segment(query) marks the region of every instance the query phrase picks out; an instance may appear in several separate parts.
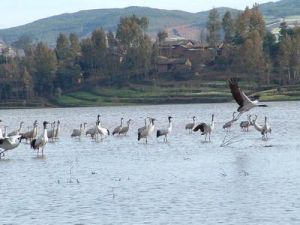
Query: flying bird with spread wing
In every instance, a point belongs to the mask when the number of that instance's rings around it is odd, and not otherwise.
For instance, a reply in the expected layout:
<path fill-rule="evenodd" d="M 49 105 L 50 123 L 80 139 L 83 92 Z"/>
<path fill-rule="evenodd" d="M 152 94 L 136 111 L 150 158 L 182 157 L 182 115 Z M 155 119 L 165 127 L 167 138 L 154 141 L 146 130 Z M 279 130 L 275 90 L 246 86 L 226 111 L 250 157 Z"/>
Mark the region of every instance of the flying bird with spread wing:
<path fill-rule="evenodd" d="M 239 106 L 237 110 L 239 113 L 237 117 L 236 118 L 237 121 L 243 113 L 246 112 L 255 107 L 267 107 L 267 105 L 263 104 L 259 104 L 259 100 L 258 102 L 259 96 L 257 95 L 250 97 L 248 97 L 239 87 L 237 78 L 232 78 L 228 80 L 229 87 L 231 91 L 233 97 L 238 104 Z"/>

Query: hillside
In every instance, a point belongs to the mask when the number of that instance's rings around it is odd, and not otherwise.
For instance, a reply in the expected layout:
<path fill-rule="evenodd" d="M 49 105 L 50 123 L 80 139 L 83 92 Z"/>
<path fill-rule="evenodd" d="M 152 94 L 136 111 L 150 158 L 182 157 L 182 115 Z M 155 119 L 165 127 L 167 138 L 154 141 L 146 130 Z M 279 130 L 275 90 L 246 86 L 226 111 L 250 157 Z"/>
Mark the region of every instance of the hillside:
<path fill-rule="evenodd" d="M 24 35 L 30 37 L 35 41 L 43 41 L 53 46 L 57 36 L 60 32 L 67 33 L 75 32 L 82 38 L 88 35 L 97 28 L 102 27 L 106 30 L 115 31 L 120 18 L 126 16 L 134 14 L 138 16 L 145 16 L 149 18 L 150 23 L 147 31 L 153 38 L 158 31 L 163 29 L 167 30 L 170 37 L 180 37 L 190 39 L 199 39 L 200 35 L 200 28 L 205 27 L 209 11 L 205 11 L 197 13 L 192 13 L 176 10 L 166 10 L 143 7 L 130 7 L 121 9 L 117 8 L 113 9 L 98 9 L 81 11 L 74 13 L 64 14 L 43 19 L 21 26 L 0 30 L 0 38 L 9 43 L 16 41 L 19 37 Z M 260 5 L 260 9 L 265 17 L 268 28 L 276 32 L 280 23 L 283 19 L 292 25 L 296 22 L 300 20 L 300 0 L 280 0 L 282 1 L 271 2 Z M 221 16 L 228 10 L 234 13 L 238 13 L 238 10 L 227 8 L 218 8 Z"/>
<path fill-rule="evenodd" d="M 260 5 L 260 8 L 264 16 L 268 17 L 279 18 L 283 18 L 291 16 L 300 15 L 300 1 L 298 0 L 281 0 L 281 1 L 265 3 L 265 4 Z"/>
<path fill-rule="evenodd" d="M 84 37 L 88 35 L 97 28 L 102 27 L 106 30 L 115 31 L 120 18 L 126 16 L 134 14 L 138 16 L 144 16 L 148 17 L 150 22 L 148 31 L 153 37 L 159 30 L 166 29 L 169 31 L 171 36 L 174 35 L 196 39 L 199 37 L 199 26 L 204 28 L 209 11 L 193 13 L 175 10 L 165 10 L 142 7 L 130 7 L 122 9 L 100 9 L 80 11 L 76 13 L 64 14 L 43 19 L 25 25 L 7 29 L 0 30 L 0 38 L 9 43 L 16 41 L 22 35 L 30 36 L 33 40 L 40 41 L 44 41 L 50 44 L 55 43 L 56 37 L 60 32 L 69 33 L 73 32 L 78 34 L 80 37 Z M 222 16 L 227 10 L 231 10 L 233 12 L 237 12 L 237 10 L 226 8 L 217 8 Z"/>

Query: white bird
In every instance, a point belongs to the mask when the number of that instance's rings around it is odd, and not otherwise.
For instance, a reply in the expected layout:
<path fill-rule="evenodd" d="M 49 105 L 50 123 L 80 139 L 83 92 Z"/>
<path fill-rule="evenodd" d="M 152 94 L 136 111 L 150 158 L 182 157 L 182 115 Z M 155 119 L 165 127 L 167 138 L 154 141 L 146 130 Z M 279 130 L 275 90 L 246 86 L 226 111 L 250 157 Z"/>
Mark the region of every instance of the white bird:
<path fill-rule="evenodd" d="M 246 112 L 255 107 L 267 107 L 267 105 L 259 105 L 258 98 L 260 97 L 256 95 L 251 98 L 254 100 L 252 100 L 239 88 L 238 83 L 238 79 L 236 78 L 232 78 L 228 80 L 229 86 L 230 89 L 233 97 L 237 103 L 238 103 L 239 107 L 237 110 L 239 113 L 237 117 L 236 116 L 237 121 L 243 113 Z"/>
<path fill-rule="evenodd" d="M 254 124 L 252 123 L 251 119 L 251 115 L 247 115 L 247 121 L 241 121 L 240 126 L 242 130 L 243 131 L 247 132 L 249 131 L 249 127 Z"/>
<path fill-rule="evenodd" d="M 48 143 L 47 129 L 47 125 L 48 123 L 49 122 L 45 121 L 43 123 L 43 133 L 37 138 L 32 140 L 31 143 L 31 148 L 34 148 L 32 149 L 37 150 L 37 154 L 39 154 L 40 147 L 42 150 L 42 156 L 43 154 L 45 145 Z"/>
<path fill-rule="evenodd" d="M 150 118 L 150 122 L 146 127 L 145 129 L 141 129 L 139 133 L 138 131 L 138 141 L 143 138 L 147 139 L 146 140 L 146 144 L 147 143 L 148 137 L 153 133 L 155 126 L 154 122 L 155 120 L 154 118 Z"/>
<path fill-rule="evenodd" d="M 172 129 L 172 117 L 170 116 L 168 117 L 169 125 L 167 129 L 161 129 L 157 130 L 157 138 L 161 137 L 159 136 L 164 136 L 164 142 L 167 142 L 168 140 L 167 138 L 170 133 L 171 133 Z"/>
<path fill-rule="evenodd" d="M 192 133 L 192 131 L 195 126 L 196 125 L 195 120 L 196 117 L 194 116 L 192 117 L 193 121 L 194 122 L 186 124 L 185 129 L 190 131 L 188 132 L 191 133 Z"/>
<path fill-rule="evenodd" d="M 2 151 L 0 151 L 0 160 L 3 156 L 4 157 L 6 151 L 14 149 L 19 146 L 19 145 L 21 141 L 21 135 L 14 135 L 16 136 L 12 136 L 6 137 L 2 139 L 0 139 L 0 148 L 4 150 Z"/>
<path fill-rule="evenodd" d="M 272 131 L 270 126 L 267 120 L 269 118 L 265 117 L 265 122 L 261 132 L 262 136 L 262 137 L 264 140 L 268 140 L 268 133 L 272 133 L 270 132 Z"/>
<path fill-rule="evenodd" d="M 125 118 L 121 118 L 121 122 L 119 126 L 118 126 L 113 130 L 112 135 L 118 134 L 118 136 L 123 126 L 123 119 Z"/>
<path fill-rule="evenodd" d="M 212 114 L 212 119 L 210 124 L 202 123 L 201 123 L 194 128 L 193 131 L 196 132 L 199 130 L 201 131 L 201 135 L 205 135 L 205 142 L 207 138 L 208 135 L 209 137 L 209 141 L 211 141 L 211 134 L 214 129 L 214 114 Z"/>
<path fill-rule="evenodd" d="M 234 123 L 235 122 L 237 121 L 235 117 L 236 112 L 233 112 L 232 118 L 233 116 L 232 120 L 231 120 L 227 122 L 223 125 L 223 129 L 226 129 L 228 132 Z"/>
<path fill-rule="evenodd" d="M 11 132 L 6 136 L 14 136 L 19 135 L 21 130 L 24 123 L 22 120 L 22 123 L 21 121 L 18 129 Z"/>
<path fill-rule="evenodd" d="M 131 121 L 133 120 L 129 119 L 127 122 L 127 126 L 123 127 L 122 128 L 119 133 L 120 134 L 124 134 L 122 135 L 126 136 L 129 130 Z"/>
<path fill-rule="evenodd" d="M 101 138 L 102 141 L 103 137 L 105 137 L 109 135 L 110 135 L 110 131 L 106 128 L 102 127 L 101 123 L 100 121 L 96 122 L 98 123 L 97 126 L 97 133 L 95 134 L 99 134 Z"/>
<path fill-rule="evenodd" d="M 31 130 L 21 134 L 22 138 L 22 139 L 26 139 L 26 142 L 29 138 L 30 141 L 35 138 L 36 138 L 37 134 L 37 120 L 35 120 L 33 124 L 33 129 Z"/>
<path fill-rule="evenodd" d="M 257 123 L 257 119 L 258 117 L 256 114 L 255 117 L 252 121 L 254 127 L 257 131 L 261 133 L 263 129 L 263 126 Z"/>

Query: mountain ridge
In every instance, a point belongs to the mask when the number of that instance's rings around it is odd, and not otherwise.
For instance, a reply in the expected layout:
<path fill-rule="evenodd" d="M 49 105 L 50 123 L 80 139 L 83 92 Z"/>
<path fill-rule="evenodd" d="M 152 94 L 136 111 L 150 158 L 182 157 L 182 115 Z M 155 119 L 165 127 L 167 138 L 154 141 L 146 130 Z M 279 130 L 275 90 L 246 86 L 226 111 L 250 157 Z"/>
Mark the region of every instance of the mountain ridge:
<path fill-rule="evenodd" d="M 134 14 L 138 16 L 145 16 L 149 18 L 150 23 L 147 31 L 152 34 L 156 33 L 160 30 L 186 25 L 203 27 L 206 23 L 206 19 L 208 15 L 209 11 L 205 11 L 196 13 L 187 12 L 180 10 L 169 10 L 146 7 L 140 7 L 133 6 L 129 7 L 123 8 L 101 9 L 83 10 L 74 13 L 66 13 L 41 19 L 27 24 L 15 27 L 3 29 L 0 29 L 0 37 L 6 42 L 11 43 L 15 41 L 23 35 L 32 37 L 36 41 L 44 41 L 48 43 L 53 43 L 60 32 L 69 33 L 73 32 L 78 34 L 80 37 L 84 37 L 97 28 L 102 27 L 106 30 L 115 31 L 119 22 L 120 17 L 122 17 Z M 237 10 L 229 8 L 222 7 L 218 9 L 222 15 L 228 10 L 234 12 L 238 12 Z"/>
<path fill-rule="evenodd" d="M 120 18 L 126 16 L 134 14 L 138 16 L 145 16 L 149 18 L 149 27 L 147 31 L 153 38 L 159 30 L 168 30 L 170 36 L 177 36 L 190 39 L 199 39 L 200 33 L 200 29 L 205 27 L 209 11 L 210 10 L 193 13 L 180 10 L 173 10 L 159 9 L 148 7 L 143 7 L 132 6 L 124 8 L 99 9 L 83 10 L 73 13 L 65 13 L 37 20 L 27 24 L 10 28 L 0 29 L 0 38 L 10 44 L 18 39 L 22 36 L 29 36 L 35 41 L 43 41 L 53 46 L 57 37 L 60 32 L 68 34 L 74 32 L 81 38 L 87 37 L 93 30 L 102 27 L 108 31 L 115 31 Z M 278 18 L 296 15 L 300 15 L 300 1 L 296 0 L 280 0 L 282 1 L 264 3 L 259 6 L 267 21 L 279 20 Z M 240 10 L 224 7 L 219 7 L 218 10 L 221 16 L 228 10 L 237 14 Z"/>

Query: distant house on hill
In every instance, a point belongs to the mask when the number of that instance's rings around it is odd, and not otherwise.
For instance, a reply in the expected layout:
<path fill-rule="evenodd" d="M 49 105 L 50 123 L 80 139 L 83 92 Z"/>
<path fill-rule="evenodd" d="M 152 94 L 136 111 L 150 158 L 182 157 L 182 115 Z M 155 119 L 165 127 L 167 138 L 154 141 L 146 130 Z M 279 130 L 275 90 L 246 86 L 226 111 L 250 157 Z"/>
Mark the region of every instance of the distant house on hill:
<path fill-rule="evenodd" d="M 166 57 L 169 58 L 182 58 L 189 59 L 192 65 L 192 70 L 196 72 L 200 70 L 203 66 L 204 65 L 210 62 L 215 59 L 216 55 L 219 54 L 221 47 L 222 49 L 222 45 L 221 44 L 218 48 L 207 46 L 209 45 L 201 44 L 200 42 L 191 40 L 168 40 L 170 41 L 165 41 L 160 44 L 159 48 L 159 52 L 160 56 Z"/>
<path fill-rule="evenodd" d="M 169 58 L 161 56 L 160 56 L 157 61 L 157 69 L 158 73 L 175 72 L 190 72 L 191 70 L 192 64 L 190 60 L 189 59 L 181 58 Z"/>
<path fill-rule="evenodd" d="M 0 55 L 3 55 L 7 57 L 11 57 L 13 58 L 17 56 L 21 56 L 21 57 L 25 55 L 24 50 L 19 49 L 17 50 L 16 50 L 6 44 L 4 41 L 0 40 Z"/>

